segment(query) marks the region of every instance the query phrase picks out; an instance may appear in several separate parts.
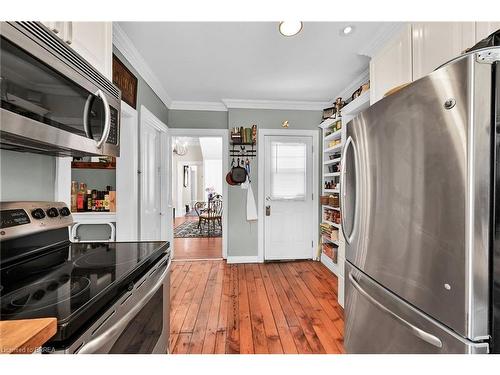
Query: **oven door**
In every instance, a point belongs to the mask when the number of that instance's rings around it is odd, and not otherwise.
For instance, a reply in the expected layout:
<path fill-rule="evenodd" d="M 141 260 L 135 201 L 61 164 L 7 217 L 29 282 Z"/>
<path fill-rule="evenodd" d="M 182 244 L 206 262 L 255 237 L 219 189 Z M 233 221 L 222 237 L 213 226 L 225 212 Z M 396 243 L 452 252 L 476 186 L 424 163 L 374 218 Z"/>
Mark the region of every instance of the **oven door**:
<path fill-rule="evenodd" d="M 136 284 L 131 292 L 127 292 L 70 347 L 66 352 L 76 354 L 89 353 L 130 354 L 148 354 L 152 353 L 163 354 L 168 353 L 169 327 L 170 317 L 169 313 L 170 303 L 170 274 L 171 260 L 168 254 L 156 267 L 140 280 Z"/>
<path fill-rule="evenodd" d="M 63 156 L 103 155 L 118 156 L 118 137 L 120 98 L 119 91 L 82 58 L 38 22 L 1 23 L 0 56 L 0 92 L 2 125 L 1 138 L 2 148 L 18 151 L 28 151 Z M 80 65 L 84 73 L 75 66 Z"/>

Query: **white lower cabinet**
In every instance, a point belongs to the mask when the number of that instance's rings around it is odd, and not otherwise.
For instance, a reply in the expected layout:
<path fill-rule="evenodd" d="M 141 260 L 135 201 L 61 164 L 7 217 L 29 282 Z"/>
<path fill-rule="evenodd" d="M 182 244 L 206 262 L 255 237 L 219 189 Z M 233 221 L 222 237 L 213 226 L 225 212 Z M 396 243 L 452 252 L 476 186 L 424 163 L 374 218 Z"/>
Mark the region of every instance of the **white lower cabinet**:
<path fill-rule="evenodd" d="M 412 28 L 413 58 L 413 80 L 416 80 L 430 73 L 444 63 L 456 57 L 475 44 L 475 22 L 425 22 L 423 23 L 413 23 Z"/>
<path fill-rule="evenodd" d="M 72 48 L 90 63 L 94 67 L 110 80 L 112 80 L 112 22 L 95 22 L 47 21 L 42 23 L 46 26 Z"/>
<path fill-rule="evenodd" d="M 402 31 L 385 45 L 372 59 L 370 63 L 370 105 L 383 98 L 386 92 L 395 87 L 412 81 L 412 44 L 411 25 L 407 25 Z"/>
<path fill-rule="evenodd" d="M 478 42 L 497 30 L 500 30 L 500 22 L 476 22 L 476 42 Z"/>

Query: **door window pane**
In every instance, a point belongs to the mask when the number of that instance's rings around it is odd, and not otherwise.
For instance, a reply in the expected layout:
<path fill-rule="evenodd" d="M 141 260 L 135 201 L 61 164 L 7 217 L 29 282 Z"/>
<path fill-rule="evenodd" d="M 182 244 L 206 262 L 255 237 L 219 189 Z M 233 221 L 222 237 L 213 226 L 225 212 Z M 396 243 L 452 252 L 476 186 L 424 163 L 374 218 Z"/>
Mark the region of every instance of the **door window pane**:
<path fill-rule="evenodd" d="M 302 143 L 291 143 L 271 142 L 271 199 L 287 199 L 304 200 L 306 189 L 306 144 Z"/>

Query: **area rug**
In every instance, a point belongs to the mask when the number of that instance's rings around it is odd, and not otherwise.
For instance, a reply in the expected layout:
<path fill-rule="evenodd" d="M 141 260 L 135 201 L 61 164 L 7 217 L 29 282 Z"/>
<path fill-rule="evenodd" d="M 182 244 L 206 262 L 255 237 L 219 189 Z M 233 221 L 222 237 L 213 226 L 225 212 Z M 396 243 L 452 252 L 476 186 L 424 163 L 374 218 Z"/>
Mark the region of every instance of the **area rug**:
<path fill-rule="evenodd" d="M 198 229 L 198 221 L 187 221 L 174 228 L 174 238 L 189 238 L 212 237 L 222 237 L 222 232 L 221 228 L 217 223 L 215 226 L 215 231 L 211 223 L 210 228 L 210 236 L 208 230 L 208 224 L 204 224 Z"/>

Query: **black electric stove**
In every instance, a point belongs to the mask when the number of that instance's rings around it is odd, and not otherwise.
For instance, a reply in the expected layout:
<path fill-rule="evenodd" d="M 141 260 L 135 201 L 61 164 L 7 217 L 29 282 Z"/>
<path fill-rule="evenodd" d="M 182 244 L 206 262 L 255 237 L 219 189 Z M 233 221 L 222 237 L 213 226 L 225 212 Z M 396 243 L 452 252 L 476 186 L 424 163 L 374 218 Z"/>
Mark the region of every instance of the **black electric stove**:
<path fill-rule="evenodd" d="M 102 311 L 108 307 L 127 290 L 131 290 L 136 282 L 168 253 L 169 242 L 125 242 L 103 243 L 71 243 L 68 239 L 68 229 L 64 218 L 54 225 L 45 225 L 43 230 L 21 236 L 13 236 L 8 230 L 19 226 L 6 226 L 11 217 L 5 214 L 6 210 L 2 209 L 2 221 L 0 249 L 0 295 L 1 305 L 0 320 L 8 320 L 47 317 L 56 317 L 58 322 L 57 335 L 50 340 L 56 346 L 70 341 L 71 337 L 92 324 Z M 20 225 L 31 225 L 34 220 L 29 210 L 24 209 L 27 214 Z"/>

